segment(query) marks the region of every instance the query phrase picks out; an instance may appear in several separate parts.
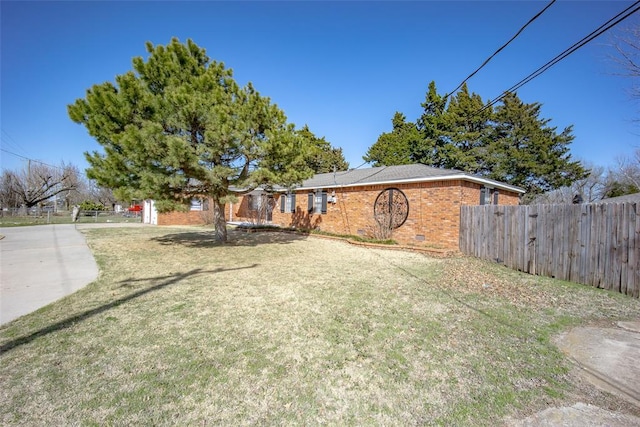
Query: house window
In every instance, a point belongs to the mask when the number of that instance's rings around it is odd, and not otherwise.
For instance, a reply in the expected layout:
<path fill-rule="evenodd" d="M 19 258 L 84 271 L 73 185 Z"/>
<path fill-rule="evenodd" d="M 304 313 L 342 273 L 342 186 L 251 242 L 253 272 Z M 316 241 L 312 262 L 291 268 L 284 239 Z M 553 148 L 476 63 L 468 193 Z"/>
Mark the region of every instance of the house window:
<path fill-rule="evenodd" d="M 308 193 L 308 213 L 327 214 L 327 191 L 317 190 L 313 193 Z"/>
<path fill-rule="evenodd" d="M 258 211 L 260 207 L 260 203 L 261 199 L 259 196 L 252 195 L 248 195 L 248 207 L 250 211 Z"/>
<path fill-rule="evenodd" d="M 485 187 L 480 188 L 480 205 L 491 204 L 497 205 L 499 198 L 499 192 L 498 190 Z"/>
<path fill-rule="evenodd" d="M 202 199 L 192 199 L 190 205 L 190 210 L 193 211 L 201 211 L 205 210 L 204 207 L 204 203 Z"/>
<path fill-rule="evenodd" d="M 291 213 L 295 212 L 295 194 L 283 194 L 281 195 L 280 204 L 280 211 L 283 213 Z"/>

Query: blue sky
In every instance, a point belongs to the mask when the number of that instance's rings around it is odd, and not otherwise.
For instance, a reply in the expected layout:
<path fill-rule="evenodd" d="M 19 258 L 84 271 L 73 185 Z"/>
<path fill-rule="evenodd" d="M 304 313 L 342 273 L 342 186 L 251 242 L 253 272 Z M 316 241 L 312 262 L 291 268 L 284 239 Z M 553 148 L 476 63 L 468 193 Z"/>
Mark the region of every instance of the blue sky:
<path fill-rule="evenodd" d="M 241 85 L 251 81 L 260 93 L 279 105 L 298 128 L 307 123 L 312 131 L 342 149 L 352 168 L 362 164 L 362 157 L 381 133 L 390 131 L 393 112 L 401 111 L 413 122 L 420 114 L 428 83 L 434 79 L 441 94 L 453 89 L 549 1 L 296 2 L 110 2 L 4 1 L 0 2 L 1 26 L 1 142 L 4 150 L 52 164 L 62 161 L 86 168 L 83 152 L 102 149 L 82 128 L 67 117 L 67 105 L 84 96 L 87 89 L 132 69 L 131 58 L 146 55 L 145 41 L 166 45 L 174 35 L 184 42 L 189 37 L 206 50 L 210 57 L 233 69 L 235 78 Z M 560 129 L 574 124 L 572 157 L 606 167 L 614 165 L 617 156 L 630 155 L 640 144 L 640 126 L 632 121 L 638 118 L 640 107 L 629 95 L 631 80 L 615 75 L 621 71 L 611 60 L 611 34 L 604 34 L 517 91 L 522 101 L 543 103 L 542 116 Z M 629 5 L 633 1 L 559 1 L 467 83 L 483 100 L 491 100 Z M 0 151 L 2 169 L 24 167 L 26 160 Z"/>

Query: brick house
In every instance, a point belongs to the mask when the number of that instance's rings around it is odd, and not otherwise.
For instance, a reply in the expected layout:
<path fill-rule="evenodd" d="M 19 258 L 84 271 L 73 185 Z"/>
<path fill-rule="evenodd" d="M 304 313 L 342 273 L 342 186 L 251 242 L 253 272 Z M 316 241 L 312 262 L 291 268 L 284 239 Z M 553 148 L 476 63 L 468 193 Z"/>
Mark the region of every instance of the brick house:
<path fill-rule="evenodd" d="M 292 191 L 283 191 L 270 194 L 258 190 L 241 198 L 238 203 L 228 205 L 225 210 L 227 221 L 264 222 L 280 226 L 322 230 L 330 233 L 379 237 L 387 230 L 391 230 L 391 238 L 402 244 L 421 245 L 451 249 L 458 249 L 460 213 L 460 206 L 486 204 L 517 205 L 523 192 L 521 188 L 454 170 L 441 169 L 418 164 L 352 170 L 334 173 L 318 174 L 302 183 Z"/>
<path fill-rule="evenodd" d="M 349 170 L 335 173 L 316 174 L 291 191 L 281 190 L 270 193 L 260 190 L 256 190 L 239 198 L 238 202 L 225 205 L 225 217 L 228 222 L 254 222 L 306 229 L 317 229 L 337 234 L 370 236 L 378 237 L 387 230 L 391 230 L 391 238 L 402 244 L 419 245 L 449 249 L 458 249 L 460 206 L 487 204 L 518 205 L 524 189 L 455 170 L 441 169 L 418 164 Z M 207 200 L 194 200 L 190 212 L 153 213 L 153 201 L 145 201 L 143 221 L 159 225 L 191 225 L 204 224 L 210 215 Z"/>

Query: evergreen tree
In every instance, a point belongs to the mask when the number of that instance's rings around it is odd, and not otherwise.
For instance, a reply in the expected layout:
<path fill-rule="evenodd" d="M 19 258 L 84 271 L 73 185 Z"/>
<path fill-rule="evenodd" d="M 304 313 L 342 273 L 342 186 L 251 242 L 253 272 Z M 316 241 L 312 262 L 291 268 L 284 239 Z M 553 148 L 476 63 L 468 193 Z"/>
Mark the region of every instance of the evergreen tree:
<path fill-rule="evenodd" d="M 571 125 L 558 134 L 555 127 L 548 127 L 550 120 L 539 118 L 541 103 L 525 104 L 515 94 L 511 93 L 504 97 L 501 104 L 496 108 L 495 121 L 487 148 L 484 176 L 524 188 L 531 196 L 569 185 L 575 181 L 586 177 L 588 173 L 578 161 L 573 161 L 569 152 L 569 146 L 573 138 Z"/>
<path fill-rule="evenodd" d="M 478 173 L 484 168 L 485 147 L 491 127 L 490 121 L 492 114 L 492 109 L 483 109 L 484 104 L 480 96 L 474 93 L 470 95 L 465 83 L 460 90 L 451 98 L 441 119 L 440 138 L 442 142 L 439 146 L 438 156 L 441 164 L 445 168 L 462 170 L 471 173 Z"/>
<path fill-rule="evenodd" d="M 371 146 L 363 158 L 367 162 L 371 162 L 374 166 L 408 164 L 413 163 L 411 156 L 412 147 L 420 141 L 421 135 L 414 123 L 405 121 L 406 119 L 402 113 L 396 112 L 392 120 L 393 127 L 392 132 L 381 134 L 376 143 Z"/>
<path fill-rule="evenodd" d="M 425 100 L 421 105 L 423 108 L 423 112 L 417 123 L 417 128 L 422 136 L 411 144 L 410 154 L 411 162 L 420 163 L 435 167 L 446 167 L 447 163 L 443 153 L 447 151 L 442 148 L 447 144 L 445 123 L 446 103 L 446 98 L 437 93 L 435 82 L 431 81 L 429 85 Z"/>
<path fill-rule="evenodd" d="M 618 181 L 612 176 L 606 184 L 607 186 L 604 198 L 609 198 L 622 196 L 626 195 L 633 194 L 640 192 L 640 188 L 629 182 L 624 182 Z"/>
<path fill-rule="evenodd" d="M 305 164 L 306 147 L 280 109 L 256 91 L 251 84 L 240 88 L 233 79 L 232 71 L 219 62 L 210 60 L 205 51 L 189 39 L 185 45 L 175 38 L 167 46 L 147 44 L 148 60 L 139 57 L 133 58 L 133 70 L 116 77 L 115 84 L 108 82 L 90 87 L 85 97 L 68 106 L 69 118 L 83 125 L 104 149 L 104 153 L 85 153 L 90 166 L 86 174 L 102 186 L 113 189 L 120 200 L 154 198 L 159 212 L 185 208 L 193 197 L 209 196 L 212 200 L 216 238 L 222 241 L 227 239 L 223 205 L 242 189 L 247 192 L 259 186 L 291 185 L 309 176 L 311 172 Z"/>
<path fill-rule="evenodd" d="M 345 159 L 341 148 L 334 148 L 324 137 L 319 138 L 312 133 L 306 124 L 302 129 L 295 131 L 305 142 L 308 147 L 306 158 L 306 163 L 308 167 L 316 173 L 322 173 L 333 172 L 335 170 L 340 171 L 344 171 L 349 168 L 349 164 Z"/>

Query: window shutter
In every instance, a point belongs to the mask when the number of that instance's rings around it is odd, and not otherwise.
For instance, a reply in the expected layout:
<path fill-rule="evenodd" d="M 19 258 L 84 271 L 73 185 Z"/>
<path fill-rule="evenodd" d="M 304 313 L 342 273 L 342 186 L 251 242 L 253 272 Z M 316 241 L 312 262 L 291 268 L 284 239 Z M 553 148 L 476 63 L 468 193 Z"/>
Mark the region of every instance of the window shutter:
<path fill-rule="evenodd" d="M 308 196 L 308 211 L 309 213 L 313 213 L 314 207 L 314 195 L 313 193 L 309 193 Z"/>
<path fill-rule="evenodd" d="M 280 199 L 280 212 L 283 213 L 285 212 L 285 208 L 287 196 L 286 194 L 281 194 Z"/>
<path fill-rule="evenodd" d="M 494 205 L 498 205 L 499 199 L 499 192 L 496 188 L 496 190 L 494 190 L 493 199 L 493 203 Z"/>
<path fill-rule="evenodd" d="M 291 212 L 294 213 L 296 212 L 296 197 L 295 193 L 294 193 L 290 195 L 291 202 L 290 209 Z"/>
<path fill-rule="evenodd" d="M 322 214 L 326 214 L 327 212 L 327 192 L 322 192 L 322 199 L 321 212 Z"/>
<path fill-rule="evenodd" d="M 486 203 L 486 193 L 487 189 L 484 187 L 482 187 L 480 191 L 480 205 L 485 205 Z"/>

